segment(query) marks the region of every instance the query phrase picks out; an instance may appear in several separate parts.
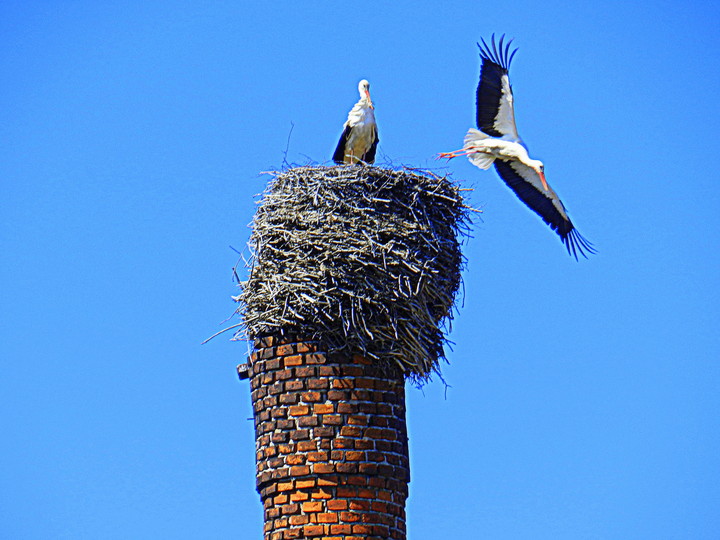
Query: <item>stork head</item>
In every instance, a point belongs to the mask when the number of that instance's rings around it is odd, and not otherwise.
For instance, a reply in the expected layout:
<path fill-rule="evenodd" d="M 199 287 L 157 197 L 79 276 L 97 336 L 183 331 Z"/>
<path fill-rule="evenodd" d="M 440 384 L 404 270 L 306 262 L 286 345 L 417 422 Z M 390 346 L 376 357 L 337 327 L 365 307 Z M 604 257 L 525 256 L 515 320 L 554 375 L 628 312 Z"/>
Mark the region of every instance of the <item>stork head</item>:
<path fill-rule="evenodd" d="M 359 82 L 358 88 L 361 100 L 366 100 L 370 108 L 374 110 L 374 106 L 371 99 L 370 94 L 369 87 L 370 89 L 370 83 L 364 79 Z"/>
<path fill-rule="evenodd" d="M 544 166 L 543 162 L 539 160 L 535 160 L 531 159 L 528 164 L 533 168 L 538 175 L 546 192 L 549 191 L 549 187 L 546 181 L 544 173 Z"/>

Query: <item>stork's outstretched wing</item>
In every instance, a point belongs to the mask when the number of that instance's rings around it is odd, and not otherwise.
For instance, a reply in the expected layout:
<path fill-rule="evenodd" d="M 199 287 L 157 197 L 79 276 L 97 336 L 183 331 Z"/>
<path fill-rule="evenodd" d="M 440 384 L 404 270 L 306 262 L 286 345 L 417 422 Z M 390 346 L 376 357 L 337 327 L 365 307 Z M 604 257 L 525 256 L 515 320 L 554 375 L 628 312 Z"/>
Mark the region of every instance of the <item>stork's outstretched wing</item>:
<path fill-rule="evenodd" d="M 552 188 L 545 190 L 539 176 L 535 170 L 517 161 L 505 161 L 497 159 L 494 163 L 498 173 L 504 181 L 527 206 L 541 217 L 560 237 L 568 252 L 577 259 L 579 254 L 587 259 L 586 252 L 592 254 L 595 250 L 591 243 L 581 236 L 570 220 L 563 204 Z"/>
<path fill-rule="evenodd" d="M 504 34 L 496 45 L 494 33 L 491 39 L 491 48 L 482 38 L 482 44 L 478 43 L 482 60 L 481 75 L 476 97 L 477 115 L 477 127 L 489 136 L 501 138 L 521 143 L 517 130 L 515 122 L 512 90 L 508 75 L 509 66 L 517 50 L 510 51 L 511 40 L 504 44 Z"/>

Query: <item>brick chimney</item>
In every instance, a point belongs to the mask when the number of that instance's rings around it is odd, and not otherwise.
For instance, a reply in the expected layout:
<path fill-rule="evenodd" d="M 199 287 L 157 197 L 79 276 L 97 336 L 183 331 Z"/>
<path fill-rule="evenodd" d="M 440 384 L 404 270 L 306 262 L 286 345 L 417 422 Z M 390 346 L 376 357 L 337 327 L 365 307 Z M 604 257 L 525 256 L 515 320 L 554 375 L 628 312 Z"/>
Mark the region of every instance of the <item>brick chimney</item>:
<path fill-rule="evenodd" d="M 315 538 L 323 540 L 378 539 L 405 540 L 405 502 L 408 495 L 409 467 L 405 409 L 404 375 L 400 369 L 382 369 L 361 356 L 329 355 L 319 350 L 318 344 L 285 338 L 266 337 L 255 341 L 255 349 L 250 358 L 249 373 L 255 419 L 257 472 L 257 488 L 264 506 L 264 540 Z"/>

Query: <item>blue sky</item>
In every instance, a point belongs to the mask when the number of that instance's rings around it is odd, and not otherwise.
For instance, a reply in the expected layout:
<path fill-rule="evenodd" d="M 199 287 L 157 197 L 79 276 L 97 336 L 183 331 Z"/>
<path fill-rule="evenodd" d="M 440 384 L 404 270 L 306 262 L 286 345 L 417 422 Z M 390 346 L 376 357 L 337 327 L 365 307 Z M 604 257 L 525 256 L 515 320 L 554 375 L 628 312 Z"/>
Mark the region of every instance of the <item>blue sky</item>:
<path fill-rule="evenodd" d="M 0 457 L 0 536 L 13 539 L 260 538 L 262 512 L 254 486 L 254 443 L 248 385 L 233 373 L 248 347 L 224 336 L 200 346 L 234 311 L 232 269 L 249 236 L 248 226 L 268 177 L 260 172 L 281 168 L 286 149 L 289 163 L 328 163 L 361 78 L 370 79 L 380 131 L 379 163 L 437 168 L 473 190 L 470 203 L 484 211 L 465 247 L 464 297 L 449 338 L 455 343 L 443 372 L 450 389 L 436 381 L 421 390 L 407 388 L 412 478 L 408 512 L 409 538 L 578 539 L 714 539 L 720 537 L 720 433 L 719 230 L 716 156 L 720 121 L 720 6 L 711 2 L 542 2 L 406 2 L 314 3 L 6 1 L 0 5 L 0 231 L 2 298 L 0 401 L 4 418 Z M 462 159 L 436 163 L 435 153 L 457 149 L 472 122 L 479 63 L 475 42 L 493 32 L 509 34 L 520 48 L 512 67 L 518 129 L 580 230 L 600 252 L 576 264 L 553 233 L 518 201 L 492 170 L 483 172 Z"/>

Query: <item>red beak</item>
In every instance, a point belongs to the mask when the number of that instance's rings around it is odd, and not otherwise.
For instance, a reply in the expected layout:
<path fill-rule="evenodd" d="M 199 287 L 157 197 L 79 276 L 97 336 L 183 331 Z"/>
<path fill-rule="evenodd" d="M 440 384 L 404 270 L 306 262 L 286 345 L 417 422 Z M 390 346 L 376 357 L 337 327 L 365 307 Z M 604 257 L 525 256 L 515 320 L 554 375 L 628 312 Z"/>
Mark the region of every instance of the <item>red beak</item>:
<path fill-rule="evenodd" d="M 374 109 L 374 106 L 371 99 L 369 91 L 367 91 L 366 94 L 369 104 L 369 107 L 372 109 Z"/>
<path fill-rule="evenodd" d="M 545 188 L 546 191 L 549 191 L 549 188 L 545 178 L 544 172 L 539 170 L 537 171 L 539 175 L 544 188 Z"/>

